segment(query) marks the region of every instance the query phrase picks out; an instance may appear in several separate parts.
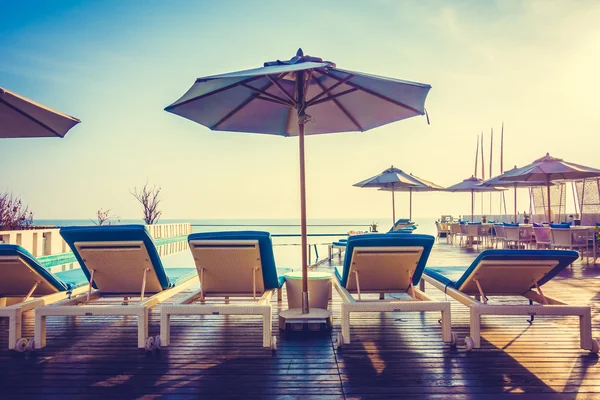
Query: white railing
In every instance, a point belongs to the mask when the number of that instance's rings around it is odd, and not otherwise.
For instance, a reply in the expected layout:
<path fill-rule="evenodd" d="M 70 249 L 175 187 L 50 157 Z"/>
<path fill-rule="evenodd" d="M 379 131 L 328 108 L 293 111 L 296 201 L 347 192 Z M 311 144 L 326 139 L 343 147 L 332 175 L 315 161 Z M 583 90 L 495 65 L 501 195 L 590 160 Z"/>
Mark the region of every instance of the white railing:
<path fill-rule="evenodd" d="M 7 231 L 0 231 L 0 243 L 9 244 L 17 244 L 24 248 L 36 257 L 66 253 L 71 252 L 68 246 L 61 236 L 58 228 L 44 228 L 42 229 L 21 230 Z M 159 224 L 146 226 L 153 239 L 164 238 L 187 235 L 191 233 L 191 224 L 187 223 L 175 223 L 173 224 Z"/>

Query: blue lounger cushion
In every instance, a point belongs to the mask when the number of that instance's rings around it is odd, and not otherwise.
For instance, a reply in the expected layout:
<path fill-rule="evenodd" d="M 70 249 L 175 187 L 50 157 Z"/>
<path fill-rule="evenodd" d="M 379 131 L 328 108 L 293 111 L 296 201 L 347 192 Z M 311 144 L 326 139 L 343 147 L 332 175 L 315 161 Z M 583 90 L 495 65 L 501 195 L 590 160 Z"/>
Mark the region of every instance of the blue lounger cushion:
<path fill-rule="evenodd" d="M 355 247 L 366 247 L 401 246 L 408 247 L 412 246 L 423 247 L 423 252 L 413 275 L 413 286 L 418 284 L 435 240 L 435 236 L 420 234 L 367 234 L 363 235 L 358 235 L 349 237 L 346 249 L 346 255 L 343 267 L 340 272 L 336 267 L 335 274 L 345 288 L 347 282 L 350 269 L 351 258 Z"/>
<path fill-rule="evenodd" d="M 196 233 L 188 236 L 188 242 L 194 240 L 257 240 L 259 245 L 262 267 L 264 285 L 265 289 L 278 289 L 282 287 L 285 281 L 284 273 L 290 271 L 290 269 L 284 268 L 280 268 L 281 276 L 278 276 L 278 269 L 276 266 L 273 252 L 273 248 L 271 236 L 269 232 L 259 231 L 227 231 L 223 232 L 216 232 Z"/>
<path fill-rule="evenodd" d="M 334 241 L 336 242 L 332 242 L 332 245 L 340 247 L 345 247 L 347 243 L 347 241 Z"/>
<path fill-rule="evenodd" d="M 546 260 L 558 261 L 557 265 L 541 279 L 537 283 L 541 286 L 549 281 L 578 258 L 579 254 L 575 251 L 557 250 L 485 250 L 474 260 L 470 266 L 429 267 L 425 268 L 425 274 L 441 282 L 445 285 L 456 289 L 460 288 L 476 268 L 481 261 L 516 261 L 521 260 L 525 261 Z"/>
<path fill-rule="evenodd" d="M 60 234 L 67 243 L 78 261 L 86 277 L 89 282 L 91 275 L 75 245 L 76 242 L 115 242 L 142 241 L 147 251 L 159 283 L 163 290 L 173 287 L 176 283 L 180 283 L 186 275 L 180 271 L 171 268 L 167 269 L 164 268 L 157 250 L 148 231 L 144 225 L 110 225 L 106 226 L 82 226 L 64 227 L 60 229 Z M 196 268 L 186 268 L 189 273 L 194 274 Z M 166 273 L 175 273 L 176 277 L 172 279 Z M 94 288 L 97 288 L 95 281 Z"/>
<path fill-rule="evenodd" d="M 54 288 L 56 292 L 63 291 L 67 291 L 87 284 L 88 282 L 81 269 L 76 269 L 60 272 L 53 274 L 40 264 L 37 259 L 21 246 L 12 244 L 0 244 L 0 256 L 8 256 L 19 257 L 27 263 L 32 270 L 50 284 Z M 0 294 L 5 295 L 24 295 L 24 293 L 10 293 L 10 282 L 6 282 L 8 287 L 0 289 Z M 46 295 L 51 293 L 42 293 Z"/>

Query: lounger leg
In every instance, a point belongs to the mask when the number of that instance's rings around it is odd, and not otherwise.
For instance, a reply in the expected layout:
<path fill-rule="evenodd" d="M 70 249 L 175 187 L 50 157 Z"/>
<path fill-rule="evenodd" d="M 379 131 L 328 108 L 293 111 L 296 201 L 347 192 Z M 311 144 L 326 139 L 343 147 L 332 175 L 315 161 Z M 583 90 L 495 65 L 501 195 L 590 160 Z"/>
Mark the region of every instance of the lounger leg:
<path fill-rule="evenodd" d="M 145 342 L 148 337 L 148 309 L 144 306 L 138 315 L 138 348 L 145 348 Z"/>
<path fill-rule="evenodd" d="M 16 345 L 17 340 L 21 338 L 22 332 L 22 311 L 15 310 L 13 315 L 9 316 L 9 329 L 8 350 L 14 350 Z"/>
<path fill-rule="evenodd" d="M 450 303 L 446 303 L 444 307 L 441 312 L 442 334 L 442 338 L 443 342 L 448 343 L 452 342 L 451 319 L 451 307 Z"/>
<path fill-rule="evenodd" d="M 580 347 L 585 350 L 592 350 L 592 330 L 591 311 L 588 307 L 584 312 L 579 318 L 580 322 Z"/>
<path fill-rule="evenodd" d="M 160 333 L 160 343 L 161 347 L 165 347 L 170 345 L 170 314 L 164 311 L 164 308 L 161 312 Z"/>
<path fill-rule="evenodd" d="M 479 310 L 475 307 L 470 307 L 470 335 L 473 341 L 474 345 L 473 347 L 477 349 L 481 347 L 480 332 L 480 315 Z"/>
<path fill-rule="evenodd" d="M 282 287 L 277 289 L 277 302 L 282 302 Z"/>
<path fill-rule="evenodd" d="M 34 332 L 35 348 L 38 349 L 44 348 L 46 345 L 46 315 L 40 315 L 40 310 L 35 310 L 35 325 Z"/>
<path fill-rule="evenodd" d="M 425 292 L 425 282 L 422 278 L 419 282 L 419 289 L 423 292 Z"/>
<path fill-rule="evenodd" d="M 263 315 L 263 347 L 267 348 L 271 347 L 272 325 L 272 311 L 270 306 L 264 308 Z"/>
<path fill-rule="evenodd" d="M 350 312 L 349 312 L 345 303 L 342 303 L 341 308 L 342 330 L 343 344 L 347 344 L 351 343 L 350 336 Z"/>

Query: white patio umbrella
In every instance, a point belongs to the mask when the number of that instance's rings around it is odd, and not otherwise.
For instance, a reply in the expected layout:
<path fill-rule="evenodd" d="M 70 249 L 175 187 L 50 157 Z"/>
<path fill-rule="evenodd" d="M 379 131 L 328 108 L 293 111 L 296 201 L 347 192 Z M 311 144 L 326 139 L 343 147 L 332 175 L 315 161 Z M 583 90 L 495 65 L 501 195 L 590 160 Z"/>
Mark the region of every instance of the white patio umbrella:
<path fill-rule="evenodd" d="M 67 132 L 81 120 L 73 117 L 38 103 L 8 90 L 0 87 L 0 138 L 52 137 L 64 137 Z"/>
<path fill-rule="evenodd" d="M 498 189 L 494 187 L 482 186 L 483 181 L 480 179 L 473 176 L 460 182 L 456 184 L 446 188 L 445 190 L 451 192 L 471 192 L 471 222 L 473 222 L 474 216 L 474 192 L 489 192 L 503 190 L 505 189 Z"/>
<path fill-rule="evenodd" d="M 514 188 L 514 222 L 517 222 L 517 187 L 532 187 L 545 186 L 547 182 L 539 181 L 529 181 L 515 182 L 503 180 L 506 175 L 505 174 L 511 173 L 518 169 L 516 165 L 514 168 L 500 175 L 487 180 L 482 183 L 483 186 L 504 187 L 510 187 Z"/>
<path fill-rule="evenodd" d="M 400 191 L 401 188 L 416 187 L 418 184 L 405 173 L 392 165 L 391 168 L 386 169 L 382 173 L 357 183 L 352 186 L 364 188 L 387 188 L 392 194 L 392 212 L 393 216 L 392 227 L 396 223 L 395 210 L 395 200 L 394 195 L 395 191 Z"/>
<path fill-rule="evenodd" d="M 538 159 L 526 166 L 512 170 L 503 174 L 501 180 L 509 182 L 541 182 L 547 187 L 548 205 L 548 222 L 552 222 L 550 198 L 550 186 L 552 181 L 569 181 L 600 176 L 600 170 L 565 161 L 564 160 L 550 156 L 548 152 L 544 157 Z"/>
<path fill-rule="evenodd" d="M 383 191 L 392 191 L 392 193 L 397 192 L 409 192 L 409 219 L 412 220 L 412 196 L 413 192 L 427 192 L 444 190 L 443 187 L 431 182 L 418 177 L 412 174 L 410 174 L 407 176 L 419 185 L 411 186 L 402 186 L 395 188 L 383 187 L 378 190 Z"/>
<path fill-rule="evenodd" d="M 340 69 L 334 63 L 306 55 L 299 49 L 296 56 L 288 61 L 265 62 L 263 67 L 249 70 L 199 78 L 181 98 L 164 110 L 184 117 L 218 131 L 236 131 L 299 137 L 302 264 L 303 277 L 302 313 L 306 315 L 309 311 L 307 283 L 307 244 L 304 135 L 351 131 L 364 131 L 399 120 L 425 114 L 424 103 L 431 86 L 424 84 L 411 82 Z"/>

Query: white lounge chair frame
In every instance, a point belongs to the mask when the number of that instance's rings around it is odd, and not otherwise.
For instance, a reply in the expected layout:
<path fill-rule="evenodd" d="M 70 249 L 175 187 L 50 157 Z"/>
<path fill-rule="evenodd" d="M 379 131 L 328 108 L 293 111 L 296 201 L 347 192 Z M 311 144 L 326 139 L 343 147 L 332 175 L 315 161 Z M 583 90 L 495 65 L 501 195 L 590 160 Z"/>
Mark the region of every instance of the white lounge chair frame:
<path fill-rule="evenodd" d="M 434 311 L 441 312 L 442 338 L 444 342 L 454 344 L 457 336 L 451 331 L 451 314 L 450 301 L 437 301 L 431 298 L 412 284 L 413 274 L 423 252 L 423 247 L 415 246 L 397 246 L 365 247 L 356 246 L 351 255 L 346 253 L 346 257 L 353 257 L 346 286 L 344 287 L 337 276 L 332 279 L 334 286 L 343 301 L 341 305 L 342 333 L 337 339 L 337 347 L 351 343 L 350 326 L 350 314 L 357 312 L 419 312 Z M 410 300 L 384 300 L 384 293 L 401 293 L 405 292 L 410 296 Z M 379 300 L 361 299 L 361 293 L 380 293 Z M 357 293 L 356 298 L 350 293 Z"/>
<path fill-rule="evenodd" d="M 497 260 L 482 260 L 467 280 L 458 290 L 447 286 L 429 275 L 423 274 L 420 286 L 424 292 L 426 282 L 444 292 L 452 298 L 469 307 L 470 313 L 470 336 L 465 337 L 466 351 L 481 348 L 481 316 L 486 315 L 575 316 L 579 317 L 580 327 L 580 348 L 596 353 L 600 348 L 600 343 L 592 337 L 592 331 L 591 310 L 589 306 L 581 306 L 569 305 L 561 300 L 544 295 L 537 283 L 543 276 L 557 265 L 559 261 L 545 260 L 526 261 L 520 260 L 501 261 Z M 487 296 L 521 296 L 530 301 L 530 304 L 511 304 L 491 305 Z M 531 290 L 532 286 L 536 286 L 536 290 Z M 523 279 L 524 276 L 531 279 Z"/>
<path fill-rule="evenodd" d="M 15 264 L 22 272 L 24 268 L 34 274 L 39 278 L 24 297 L 10 296 L 0 297 L 0 317 L 9 318 L 8 339 L 8 349 L 21 352 L 26 350 L 29 341 L 22 337 L 22 319 L 23 313 L 41 306 L 54 303 L 68 298 L 73 295 L 77 295 L 85 291 L 87 287 L 82 287 L 76 288 L 71 291 L 61 291 L 54 289 L 54 286 L 37 273 L 23 258 L 15 255 L 16 256 L 0 256 L 0 264 Z M 15 282 L 18 276 L 12 276 L 13 267 L 2 268 L 1 278 L 19 285 L 27 283 Z M 52 288 L 57 292 L 38 297 L 35 296 L 35 290 L 42 286 L 46 286 L 46 289 Z"/>
<path fill-rule="evenodd" d="M 148 313 L 149 309 L 177 294 L 198 280 L 192 278 L 169 289 L 163 290 L 150 260 L 147 249 L 143 241 L 101 241 L 97 242 L 76 242 L 75 245 L 91 274 L 88 286 L 84 287 L 88 293 L 51 305 L 35 309 L 35 350 L 46 347 L 46 318 L 53 316 L 134 316 L 138 318 L 138 330 L 137 347 L 152 350 L 156 345 L 155 338 L 148 335 Z M 94 283 L 107 291 L 93 289 Z M 155 293 L 147 298 L 146 293 Z"/>
<path fill-rule="evenodd" d="M 264 286 L 259 244 L 259 240 L 190 240 L 189 245 L 195 261 L 200 281 L 200 289 L 175 304 L 164 305 L 161 310 L 160 347 L 170 346 L 170 327 L 171 317 L 175 315 L 257 315 L 263 317 L 263 347 L 269 347 L 276 351 L 276 337 L 272 335 L 272 308 L 270 303 L 276 289 L 265 290 Z M 224 298 L 224 304 L 207 303 L 208 298 Z M 238 298 L 243 301 L 238 304 L 234 304 L 230 298 Z M 279 291 L 278 300 L 282 299 Z"/>

